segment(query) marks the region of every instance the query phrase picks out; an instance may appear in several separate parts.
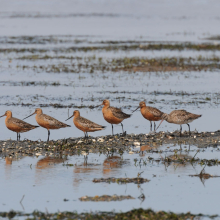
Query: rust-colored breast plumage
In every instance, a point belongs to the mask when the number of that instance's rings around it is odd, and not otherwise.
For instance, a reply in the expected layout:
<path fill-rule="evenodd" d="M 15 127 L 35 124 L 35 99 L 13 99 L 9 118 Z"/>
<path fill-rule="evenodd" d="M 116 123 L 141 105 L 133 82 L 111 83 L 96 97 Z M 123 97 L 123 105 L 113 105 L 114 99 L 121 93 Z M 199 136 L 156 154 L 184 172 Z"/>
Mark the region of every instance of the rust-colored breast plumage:
<path fill-rule="evenodd" d="M 70 126 L 62 122 L 61 122 L 54 118 L 45 114 L 39 114 L 41 115 L 36 115 L 36 120 L 39 125 L 49 130 L 50 129 L 57 129 L 66 127 L 70 127 Z"/>
<path fill-rule="evenodd" d="M 147 106 L 148 107 L 141 108 L 141 112 L 144 118 L 145 118 L 150 121 L 157 121 L 161 120 L 161 115 L 162 117 L 163 112 L 162 112 L 156 108 L 151 107 Z"/>
<path fill-rule="evenodd" d="M 160 121 L 161 119 L 161 115 L 162 117 L 163 111 L 162 113 L 159 109 L 148 106 L 147 106 L 143 108 L 141 108 L 141 113 L 143 116 L 145 118 L 150 121 Z"/>
<path fill-rule="evenodd" d="M 84 132 L 92 132 L 100 130 L 102 130 L 106 127 L 104 126 L 102 126 L 91 121 L 85 118 L 78 116 L 80 117 L 74 117 L 74 121 L 73 119 L 74 124 L 76 127 Z"/>
<path fill-rule="evenodd" d="M 102 111 L 103 113 L 104 119 L 108 122 L 112 124 L 118 124 L 122 122 L 123 120 L 130 117 L 130 115 L 125 113 L 121 111 L 122 110 L 117 108 L 111 107 L 103 107 Z"/>
<path fill-rule="evenodd" d="M 13 118 L 6 118 L 5 122 L 6 126 L 8 129 L 18 133 L 26 132 L 30 130 L 34 129 L 39 126 L 36 126 L 32 125 L 19 119 L 15 118 L 11 117 Z"/>

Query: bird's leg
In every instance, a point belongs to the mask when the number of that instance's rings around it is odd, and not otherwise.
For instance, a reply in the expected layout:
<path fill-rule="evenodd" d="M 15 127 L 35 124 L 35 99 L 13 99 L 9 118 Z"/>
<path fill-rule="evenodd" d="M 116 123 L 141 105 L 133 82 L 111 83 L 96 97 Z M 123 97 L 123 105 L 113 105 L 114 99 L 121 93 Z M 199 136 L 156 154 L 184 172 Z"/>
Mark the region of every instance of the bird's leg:
<path fill-rule="evenodd" d="M 123 124 L 121 122 L 122 130 L 122 135 L 126 134 L 125 133 L 123 129 Z"/>
<path fill-rule="evenodd" d="M 47 142 L 49 142 L 50 130 L 48 130 L 48 138 Z"/>
<path fill-rule="evenodd" d="M 20 133 L 18 133 L 19 140 L 20 142 Z"/>
<path fill-rule="evenodd" d="M 152 122 L 150 120 L 150 131 L 152 131 Z"/>
<path fill-rule="evenodd" d="M 114 135 L 113 130 L 113 123 L 112 126 L 112 135 Z"/>
<path fill-rule="evenodd" d="M 84 132 L 85 136 L 84 139 L 87 144 L 88 142 L 88 133 L 86 132 Z"/>
<path fill-rule="evenodd" d="M 156 128 L 156 123 L 154 121 L 154 132 Z"/>
<path fill-rule="evenodd" d="M 17 142 L 18 140 L 18 132 L 17 134 Z"/>
<path fill-rule="evenodd" d="M 180 136 L 181 138 L 182 126 L 182 125 L 180 125 Z"/>
<path fill-rule="evenodd" d="M 191 134 L 190 129 L 190 125 L 188 124 L 187 124 L 189 128 L 189 137 Z"/>
<path fill-rule="evenodd" d="M 87 155 L 85 156 L 84 157 L 84 164 L 87 165 L 87 161 L 88 159 Z"/>

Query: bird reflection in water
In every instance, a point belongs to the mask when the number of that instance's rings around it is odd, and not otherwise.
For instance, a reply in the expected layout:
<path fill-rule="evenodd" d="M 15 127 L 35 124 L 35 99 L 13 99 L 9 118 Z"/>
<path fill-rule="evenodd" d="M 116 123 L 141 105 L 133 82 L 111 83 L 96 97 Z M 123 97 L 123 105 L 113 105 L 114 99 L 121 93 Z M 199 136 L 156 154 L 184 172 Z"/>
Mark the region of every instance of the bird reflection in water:
<path fill-rule="evenodd" d="M 146 152 L 147 152 L 157 149 L 160 145 L 156 143 L 152 143 L 152 145 L 144 145 L 140 147 L 140 154 L 141 158 L 143 156 L 145 156 Z"/>
<path fill-rule="evenodd" d="M 122 158 L 119 156 L 110 156 L 106 158 L 103 163 L 103 174 L 108 174 L 108 173 L 113 171 L 114 170 L 116 169 L 114 168 L 121 168 L 123 163 L 124 163 Z"/>
<path fill-rule="evenodd" d="M 6 179 L 10 179 L 11 177 L 11 173 L 12 165 L 13 161 L 18 161 L 24 157 L 15 158 L 7 156 L 6 158 L 5 156 L 5 171 Z M 13 173 L 12 174 L 13 176 Z"/>
<path fill-rule="evenodd" d="M 79 164 L 80 165 L 76 164 L 75 163 L 73 171 L 74 173 L 73 185 L 77 188 L 79 186 L 83 179 L 85 179 L 89 176 L 83 174 L 99 173 L 101 169 L 101 164 L 88 163 L 88 158 L 87 156 L 86 158 L 84 154 L 84 160 L 83 163 Z"/>
<path fill-rule="evenodd" d="M 12 158 L 10 157 L 6 157 L 5 159 L 6 165 L 12 165 Z"/>
<path fill-rule="evenodd" d="M 175 153 L 171 155 L 167 156 L 167 158 L 165 162 L 164 160 L 165 169 L 167 172 L 167 168 L 170 166 L 172 166 L 173 167 L 176 172 L 177 168 L 180 170 L 182 170 L 186 169 L 186 167 L 190 165 L 191 165 L 194 169 L 193 164 L 190 163 L 190 162 L 193 157 L 187 154 L 183 153 L 183 155 L 180 151 L 180 153 Z M 164 159 L 163 156 L 162 159 Z"/>
<path fill-rule="evenodd" d="M 44 180 L 51 178 L 51 176 L 56 176 L 56 172 L 59 172 L 59 169 L 55 169 L 56 164 L 60 164 L 67 160 L 67 159 L 66 155 L 64 158 L 61 156 L 57 157 L 47 156 L 38 161 L 35 167 L 36 169 L 35 176 L 36 174 L 36 183 L 38 184 L 42 182 Z"/>
<path fill-rule="evenodd" d="M 38 161 L 36 165 L 36 169 L 44 169 L 53 168 L 55 164 L 59 164 L 62 163 L 67 160 L 67 158 L 57 157 L 56 157 L 47 156 L 43 158 Z"/>

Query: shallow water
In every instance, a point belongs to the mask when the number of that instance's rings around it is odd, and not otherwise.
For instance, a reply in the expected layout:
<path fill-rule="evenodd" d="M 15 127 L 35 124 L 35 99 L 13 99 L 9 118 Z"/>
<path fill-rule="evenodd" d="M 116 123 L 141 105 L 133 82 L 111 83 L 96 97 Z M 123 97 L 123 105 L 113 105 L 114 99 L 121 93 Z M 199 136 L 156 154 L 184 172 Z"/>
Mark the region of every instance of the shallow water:
<path fill-rule="evenodd" d="M 215 131 L 220 129 L 218 120 L 220 100 L 219 89 L 219 38 L 207 39 L 219 35 L 219 1 L 215 0 L 203 1 L 187 0 L 165 2 L 161 0 L 149 1 L 132 0 L 122 1 L 81 1 L 77 0 L 53 1 L 26 1 L 7 0 L 0 3 L 0 117 L 7 110 L 12 110 L 13 116 L 21 119 L 34 112 L 35 108 L 41 107 L 43 112 L 64 122 L 78 108 L 82 116 L 102 125 L 107 126 L 105 130 L 89 134 L 93 136 L 111 135 L 111 126 L 103 119 L 101 107 L 92 108 L 102 103 L 103 99 L 109 99 L 112 106 L 119 107 L 129 114 L 137 107 L 140 101 L 145 100 L 147 104 L 168 113 L 175 109 L 185 109 L 193 113 L 202 114 L 202 117 L 190 124 L 191 130 L 204 131 Z M 181 212 L 201 213 L 211 215 L 220 213 L 218 206 L 219 197 L 218 192 L 220 178 L 199 179 L 188 175 L 199 174 L 205 166 L 197 164 L 164 163 L 159 159 L 173 156 L 204 159 L 220 159 L 219 145 L 205 148 L 185 145 L 162 145 L 155 152 L 139 154 L 140 147 L 133 147 L 134 154 L 114 154 L 112 160 L 109 155 L 89 153 L 87 162 L 82 155 L 62 155 L 58 157 L 51 155 L 39 155 L 34 157 L 8 158 L 0 157 L 0 185 L 1 189 L 0 207 L 1 211 L 8 211 L 12 209 L 28 213 L 37 209 L 44 212 L 71 211 L 83 212 L 88 211 L 126 211 L 136 208 Z M 165 71 L 144 72 L 124 71 L 120 69 L 112 70 L 118 59 L 123 61 L 120 67 L 128 65 L 127 58 L 150 59 L 166 59 L 174 57 L 177 67 L 181 58 L 192 59 L 192 64 L 214 64 L 215 68 L 187 71 Z M 144 119 L 139 110 L 129 119 L 123 120 L 124 128 L 128 134 L 150 133 L 150 123 Z M 92 183 L 94 178 L 123 177 L 134 178 L 142 172 L 141 177 L 147 178 L 151 181 L 143 184 Z M 136 199 L 113 202 L 80 202 L 79 197 L 104 195 L 131 195 Z M 52 130 L 50 138 L 54 140 L 72 137 L 83 137 L 84 133 L 75 128 L 72 119 L 66 122 L 72 127 L 58 130 Z M 47 132 L 43 127 L 21 134 L 21 139 L 47 140 Z M 196 46 L 191 48 L 143 49 L 144 46 L 155 44 L 184 45 L 189 43 Z M 1 140 L 16 139 L 16 134 L 6 128 L 4 124 L 4 118 L 0 118 Z M 179 129 L 178 125 L 163 122 L 158 131 L 173 131 Z M 205 172 L 214 175 L 220 175 L 217 165 L 205 167 Z M 113 133 L 121 133 L 121 125 L 115 125 Z M 34 115 L 25 121 L 37 125 Z M 204 44 L 214 46 L 214 49 L 204 48 Z M 137 198 L 143 193 L 146 200 Z M 187 126 L 183 124 L 183 130 L 188 130 Z M 74 166 L 66 166 L 67 163 Z"/>
<path fill-rule="evenodd" d="M 150 105 L 158 108 L 163 111 L 168 113 L 175 109 L 186 109 L 192 113 L 202 114 L 201 118 L 191 123 L 191 129 L 201 131 L 215 131 L 219 129 L 219 124 L 215 122 L 218 113 L 219 99 L 219 81 L 218 72 L 195 72 L 187 73 L 138 73 L 134 74 L 124 73 L 104 73 L 100 79 L 100 74 L 84 74 L 76 75 L 69 80 L 69 74 L 53 74 L 53 83 L 58 81 L 62 84 L 73 84 L 68 86 L 54 86 L 50 85 L 46 86 L 36 85 L 22 86 L 21 84 L 25 79 L 29 81 L 41 82 L 43 76 L 43 82 L 50 83 L 50 74 L 39 74 L 30 76 L 25 72 L 21 78 L 17 72 L 12 82 L 12 76 L 6 75 L 2 77 L 2 85 L 0 89 L 1 98 L 0 103 L 0 111 L 2 116 L 6 110 L 12 110 L 13 116 L 21 119 L 33 113 L 35 108 L 42 106 L 43 112 L 64 122 L 72 113 L 76 109 L 80 110 L 82 116 L 108 127 L 103 131 L 89 134 L 93 136 L 98 136 L 111 134 L 111 126 L 104 119 L 101 111 L 101 107 L 90 109 L 89 106 L 97 106 L 106 98 L 110 100 L 113 106 L 122 108 L 126 113 L 131 113 L 138 105 L 141 100 L 151 101 Z M 130 119 L 124 120 L 123 124 L 127 133 L 149 133 L 150 123 L 143 118 L 139 110 L 134 113 Z M 71 119 L 67 122 L 73 127 L 51 131 L 51 138 L 54 139 L 83 136 L 83 132 L 76 129 Z M 47 132 L 44 128 L 36 128 L 38 129 L 22 134 L 22 139 L 26 138 L 34 140 L 39 139 L 46 140 Z M 4 118 L 0 118 L 2 126 L 1 139 L 16 139 L 16 134 L 7 129 L 4 124 Z M 179 125 L 163 123 L 159 129 L 172 131 L 173 130 L 179 129 Z M 121 127 L 119 124 L 115 126 L 115 133 L 121 133 Z M 34 116 L 25 120 L 30 123 L 36 124 Z M 61 104 L 65 108 L 56 108 L 55 104 Z M 188 130 L 187 126 L 183 126 L 183 130 Z"/>
<path fill-rule="evenodd" d="M 218 12 L 219 3 L 217 0 L 207 1 L 198 1 L 194 0 L 182 1 L 177 2 L 173 0 L 168 3 L 161 0 L 153 1 L 120 1 L 120 5 L 117 1 L 82 1 L 77 0 L 73 1 L 67 0 L 63 2 L 39 1 L 30 2 L 26 0 L 20 1 L 10 0 L 2 4 L 0 15 L 1 19 L 0 24 L 1 35 L 13 36 L 22 35 L 57 35 L 94 36 L 99 39 L 113 40 L 124 39 L 135 39 L 139 37 L 149 40 L 160 41 L 166 40 L 191 41 L 201 41 L 203 38 L 219 34 L 217 27 L 219 24 L 219 10 Z"/>
<path fill-rule="evenodd" d="M 166 165 L 162 163 L 152 162 L 148 160 L 148 156 L 158 158 L 175 154 L 168 152 L 164 152 L 161 154 L 156 153 L 132 154 L 124 154 L 121 156 L 117 154 L 112 156 L 100 155 L 90 153 L 86 163 L 83 155 L 56 157 L 51 156 L 25 157 L 19 160 L 12 161 L 8 158 L 0 160 L 1 188 L 4 188 L 0 201 L 0 207 L 2 211 L 8 211 L 12 209 L 28 212 L 32 212 L 36 209 L 43 211 L 48 210 L 49 212 L 78 210 L 77 212 L 100 210 L 101 211 L 127 211 L 133 208 L 152 208 L 156 210 L 167 210 L 175 212 L 187 212 L 209 214 L 220 214 L 218 207 L 218 194 L 217 194 L 220 178 L 212 178 L 202 181 L 197 177 L 189 177 L 189 175 L 199 174 L 204 166 L 197 165 L 173 163 Z M 82 202 L 78 199 L 83 196 L 94 196 L 103 194 L 131 195 L 136 199 L 132 200 L 127 200 L 119 202 L 100 202 Z M 133 183 L 124 184 L 110 183 L 92 183 L 93 178 L 126 177 L 134 178 L 142 171 L 141 177 L 149 179 L 150 182 L 138 185 Z M 220 152 L 215 149 L 206 149 L 205 152 L 199 152 L 195 158 L 220 158 Z M 188 146 L 181 146 L 183 151 L 177 154 L 189 158 L 194 156 L 197 148 L 192 145 L 189 152 L 184 152 L 184 149 L 188 150 Z M 205 172 L 215 175 L 219 175 L 218 166 L 205 167 Z M 180 150 L 180 146 L 165 145 L 158 149 L 164 151 L 172 149 Z M 142 202 L 138 197 L 143 193 L 146 198 Z M 146 161 L 146 164 L 139 163 L 140 160 Z M 63 166 L 67 163 L 74 166 Z M 20 201 L 25 194 L 21 205 Z M 209 205 L 212 200 L 212 206 Z M 64 199 L 68 199 L 65 203 Z"/>

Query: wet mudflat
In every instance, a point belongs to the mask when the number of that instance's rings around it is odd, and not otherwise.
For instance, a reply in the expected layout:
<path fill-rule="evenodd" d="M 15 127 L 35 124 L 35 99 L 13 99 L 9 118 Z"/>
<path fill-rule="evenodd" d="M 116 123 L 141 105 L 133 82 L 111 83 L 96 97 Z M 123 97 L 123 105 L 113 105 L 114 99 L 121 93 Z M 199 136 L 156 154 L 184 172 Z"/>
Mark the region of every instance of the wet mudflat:
<path fill-rule="evenodd" d="M 189 163 L 188 161 L 183 163 L 178 161 L 175 162 L 159 163 L 160 158 L 159 153 L 155 154 L 155 161 L 150 159 L 155 153 L 145 154 L 127 154 L 101 155 L 90 153 L 86 162 L 83 155 L 67 156 L 47 156 L 43 155 L 29 157 L 25 157 L 18 159 L 6 158 L 1 160 L 2 169 L 1 174 L 4 179 L 3 183 L 3 187 L 13 193 L 14 197 L 8 197 L 6 191 L 2 193 L 1 210 L 9 211 L 11 209 L 24 211 L 29 213 L 36 209 L 45 212 L 45 208 L 49 213 L 68 210 L 83 212 L 94 210 L 107 211 L 127 211 L 131 209 L 141 207 L 145 209 L 151 207 L 156 210 L 166 209 L 176 212 L 186 212 L 190 209 L 192 213 L 205 213 L 209 215 L 215 211 L 216 214 L 218 197 L 216 193 L 219 183 L 217 178 L 201 179 L 197 177 L 190 177 L 189 174 L 198 174 L 204 166 Z M 108 178 L 112 176 L 128 178 L 138 178 L 138 173 L 151 181 L 142 184 L 130 183 L 126 184 L 114 183 L 93 183 L 93 178 Z M 80 198 L 95 197 L 104 196 L 102 195 L 131 197 L 135 199 L 119 201 L 102 200 L 101 206 L 99 201 L 80 201 Z M 196 152 L 197 148 L 192 147 L 191 151 L 174 153 L 160 153 L 163 157 L 171 155 L 178 158 L 182 155 L 185 158 L 192 158 Z M 206 172 L 214 175 L 218 173 L 218 165 L 206 167 Z M 218 153 L 211 148 L 204 154 L 214 158 L 218 157 Z M 193 208 L 189 201 L 195 202 L 199 205 Z M 212 207 L 208 209 L 210 198 L 213 202 Z M 196 158 L 203 157 L 201 153 L 196 155 Z M 170 146 L 174 149 L 179 150 L 179 146 L 174 147 Z M 22 196 L 25 195 L 21 203 Z"/>
<path fill-rule="evenodd" d="M 180 139 L 177 132 L 161 137 L 162 133 L 155 135 L 145 135 L 121 137 L 100 137 L 85 141 L 81 139 L 61 140 L 57 142 L 43 143 L 21 142 L 17 143 L 13 141 L 1 142 L 1 174 L 3 178 L 2 185 L 5 190 L 2 194 L 1 205 L 1 210 L 7 211 L 14 210 L 20 210 L 26 213 L 31 213 L 36 209 L 43 212 L 53 213 L 67 211 L 88 212 L 92 210 L 126 212 L 134 208 L 151 208 L 155 210 L 167 210 L 177 213 L 185 213 L 189 211 L 193 213 L 202 213 L 206 215 L 220 214 L 218 210 L 218 197 L 217 192 L 220 179 L 219 177 L 220 151 L 218 143 L 220 139 L 219 132 L 206 134 L 200 133 L 194 134 L 189 138 L 185 133 Z M 203 137 L 204 142 L 209 142 L 206 146 L 196 146 L 195 135 Z M 14 197 L 7 197 L 8 191 L 12 193 Z M 214 201 L 213 206 L 209 206 L 210 200 Z M 200 175 L 203 169 L 207 175 Z M 114 139 L 118 142 L 118 146 L 114 143 Z M 192 206 L 195 202 L 199 205 Z M 197 143 L 203 143 L 200 139 Z M 215 139 L 214 144 L 210 142 Z M 173 139 L 168 138 L 173 135 Z M 122 140 L 127 140 L 125 144 Z"/>
<path fill-rule="evenodd" d="M 7 110 L 12 111 L 14 117 L 22 119 L 34 112 L 35 108 L 42 108 L 43 112 L 64 122 L 75 110 L 79 110 L 82 116 L 102 125 L 107 126 L 105 130 L 92 133 L 88 140 L 83 139 L 83 132 L 76 128 L 71 120 L 66 122 L 72 127 L 51 131 L 50 142 L 46 144 L 47 130 L 41 127 L 26 133 L 22 133 L 20 142 L 16 142 L 16 134 L 8 130 L 4 124 L 4 118 L 0 118 L 1 131 L 0 142 L 0 185 L 2 190 L 0 201 L 0 216 L 20 218 L 61 218 L 95 219 L 101 216 L 106 219 L 123 218 L 131 219 L 138 216 L 152 219 L 219 218 L 218 199 L 220 154 L 220 136 L 218 119 L 220 102 L 219 87 L 220 51 L 219 34 L 219 2 L 213 0 L 212 3 L 192 1 L 172 1 L 168 4 L 162 1 L 130 1 L 122 2 L 115 7 L 115 2 L 65 1 L 55 4 L 50 1 L 41 1 L 33 2 L 9 0 L 0 7 L 0 115 Z M 103 118 L 100 105 L 104 99 L 109 99 L 112 106 L 119 107 L 129 114 L 138 107 L 139 102 L 145 100 L 146 104 L 157 108 L 166 113 L 176 109 L 183 109 L 203 116 L 190 124 L 192 133 L 189 138 L 187 125 L 183 125 L 183 136 L 179 138 L 178 125 L 163 122 L 156 134 L 149 131 L 150 123 L 142 117 L 140 111 L 133 113 L 132 117 L 123 121 L 127 135 L 121 136 L 121 125 L 114 126 L 115 135 L 111 136 L 111 126 Z M 24 121 L 37 125 L 34 116 Z"/>

